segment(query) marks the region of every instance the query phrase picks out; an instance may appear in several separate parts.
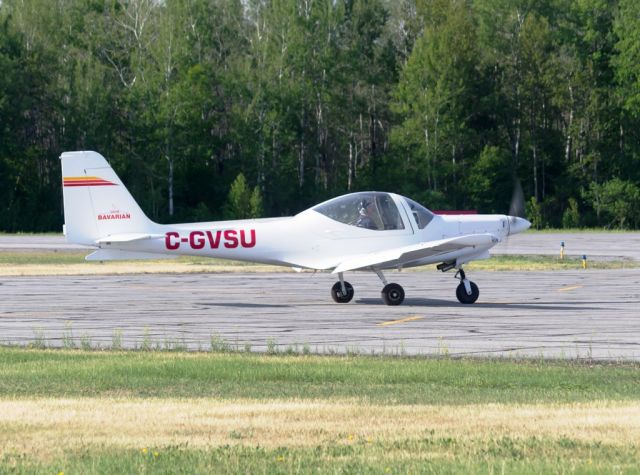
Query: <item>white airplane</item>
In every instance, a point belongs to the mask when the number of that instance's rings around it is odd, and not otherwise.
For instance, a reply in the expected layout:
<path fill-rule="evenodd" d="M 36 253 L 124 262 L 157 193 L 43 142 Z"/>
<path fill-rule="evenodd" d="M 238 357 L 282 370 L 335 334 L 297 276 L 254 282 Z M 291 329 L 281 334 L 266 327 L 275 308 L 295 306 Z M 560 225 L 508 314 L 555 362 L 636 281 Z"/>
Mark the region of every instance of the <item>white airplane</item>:
<path fill-rule="evenodd" d="M 400 305 L 406 294 L 400 284 L 387 282 L 382 270 L 405 268 L 433 264 L 442 272 L 457 268 L 456 278 L 460 280 L 455 294 L 461 303 L 472 304 L 480 294 L 477 285 L 466 278 L 463 265 L 473 260 L 489 258 L 489 249 L 511 235 L 522 232 L 531 226 L 528 220 L 515 216 L 501 215 L 436 215 L 415 201 L 397 194 L 382 192 L 361 192 L 344 195 L 319 204 L 291 217 L 161 225 L 151 221 L 143 212 L 104 157 L 93 151 L 66 152 L 61 155 L 65 222 L 64 230 L 67 241 L 98 248 L 85 259 L 92 261 L 127 259 L 157 259 L 183 255 L 212 257 L 286 266 L 296 269 L 313 269 L 337 274 L 338 280 L 330 290 L 334 302 L 346 303 L 352 300 L 355 289 L 343 278 L 346 271 L 365 270 L 375 272 L 384 284 L 381 296 L 386 305 Z"/>

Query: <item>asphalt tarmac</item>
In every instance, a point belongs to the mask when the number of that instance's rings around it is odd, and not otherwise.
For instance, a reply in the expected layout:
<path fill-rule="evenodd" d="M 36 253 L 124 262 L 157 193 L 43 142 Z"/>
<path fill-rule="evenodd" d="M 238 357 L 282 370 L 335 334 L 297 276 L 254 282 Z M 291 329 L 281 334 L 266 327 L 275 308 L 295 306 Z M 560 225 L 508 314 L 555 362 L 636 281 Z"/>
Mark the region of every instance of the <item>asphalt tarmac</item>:
<path fill-rule="evenodd" d="M 388 280 L 405 286 L 406 300 L 400 307 L 384 306 L 379 296 L 381 284 L 376 276 L 368 273 L 351 273 L 346 276 L 355 288 L 355 298 L 350 304 L 335 304 L 328 295 L 335 276 L 320 273 L 140 275 L 110 276 L 0 277 L 0 343 L 108 347 L 121 343 L 126 348 L 143 347 L 206 349 L 227 345 L 234 349 L 257 351 L 271 350 L 322 353 L 404 354 L 554 358 L 591 358 L 601 360 L 640 360 L 640 269 L 608 271 L 581 270 L 557 272 L 476 272 L 467 274 L 480 287 L 480 298 L 474 306 L 457 303 L 453 273 L 442 274 L 436 271 L 387 273 Z"/>

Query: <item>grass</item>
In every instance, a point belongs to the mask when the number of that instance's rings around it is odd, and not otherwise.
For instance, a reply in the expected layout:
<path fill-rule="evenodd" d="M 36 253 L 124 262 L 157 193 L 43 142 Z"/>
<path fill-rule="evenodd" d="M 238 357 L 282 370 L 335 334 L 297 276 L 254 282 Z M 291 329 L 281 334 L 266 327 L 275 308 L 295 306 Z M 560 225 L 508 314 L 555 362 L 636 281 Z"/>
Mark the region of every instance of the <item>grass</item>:
<path fill-rule="evenodd" d="M 466 269 L 471 270 L 494 271 L 511 271 L 516 270 L 523 271 L 538 271 L 571 270 L 582 269 L 582 259 L 578 258 L 568 257 L 562 258 L 550 256 L 497 255 L 493 255 L 491 259 L 473 261 L 466 265 Z M 633 268 L 638 267 L 638 263 L 630 259 L 622 259 L 602 260 L 590 259 L 587 263 L 588 269 L 616 269 Z"/>
<path fill-rule="evenodd" d="M 523 439 L 506 437 L 461 441 L 447 437 L 430 436 L 428 434 L 417 440 L 409 439 L 389 443 L 382 441 L 327 444 L 312 448 L 297 448 L 285 447 L 269 449 L 261 447 L 230 446 L 201 449 L 184 446 L 121 449 L 107 448 L 97 451 L 89 447 L 62 454 L 45 461 L 34 461 L 24 455 L 10 455 L 0 459 L 0 467 L 5 467 L 8 473 L 169 473 L 173 474 L 212 473 L 257 473 L 280 474 L 292 473 L 381 474 L 452 474 L 469 473 L 478 474 L 509 473 L 530 474 L 553 473 L 604 474 L 638 473 L 637 463 L 638 451 L 596 443 L 573 444 L 568 441 L 533 437 Z"/>
<path fill-rule="evenodd" d="M 262 265 L 238 261 L 192 257 L 182 257 L 167 260 L 88 262 L 83 259 L 89 253 L 85 251 L 32 251 L 0 251 L 0 275 L 59 275 L 149 273 L 195 273 L 218 272 L 286 272 L 290 270 L 286 267 Z M 575 258 L 567 258 L 563 260 L 550 256 L 537 256 L 497 255 L 487 260 L 474 261 L 466 267 L 476 270 L 501 271 L 517 270 L 524 271 L 562 270 L 582 269 L 582 260 Z M 639 266 L 633 260 L 590 260 L 587 265 L 591 269 L 616 269 L 629 268 Z M 416 269 L 433 271 L 434 266 L 425 266 Z"/>
<path fill-rule="evenodd" d="M 601 400 L 634 400 L 640 398 L 640 366 L 632 363 L 611 365 L 605 364 L 588 365 L 572 362 L 430 359 L 412 358 L 270 355 L 226 353 L 139 352 L 59 350 L 32 350 L 0 347 L 0 397 L 18 398 L 33 397 L 97 397 L 116 395 L 131 397 L 177 398 L 212 397 L 232 400 L 237 398 L 262 399 L 321 399 L 325 398 L 354 399 L 369 403 L 395 404 L 568 403 Z"/>
<path fill-rule="evenodd" d="M 159 273 L 189 273 L 224 272 L 287 272 L 288 268 L 228 260 L 182 256 L 178 258 L 159 260 L 107 261 L 85 261 L 85 257 L 91 251 L 62 251 L 58 250 L 44 251 L 20 250 L 22 251 L 0 251 L 0 275 L 67 275 L 102 274 Z"/>
<path fill-rule="evenodd" d="M 629 233 L 640 233 L 640 230 L 627 229 L 607 228 L 599 227 L 601 228 L 545 228 L 539 229 L 531 228 L 524 232 L 533 234 L 537 233 L 546 234 L 570 234 L 578 233 L 582 234 L 595 233 L 612 233 L 616 234 Z"/>
<path fill-rule="evenodd" d="M 333 357 L 220 353 L 136 352 L 64 350 L 32 350 L 0 347 L 0 473 L 386 473 L 558 473 L 637 473 L 640 433 L 640 366 L 631 363 L 590 365 L 577 362 L 430 359 L 374 357 Z"/>
<path fill-rule="evenodd" d="M 0 265 L 17 265 L 15 266 L 40 264 L 45 265 L 60 265 L 81 264 L 89 266 L 98 266 L 106 264 L 94 261 L 85 261 L 85 258 L 92 250 L 82 251 L 50 250 L 44 251 L 20 250 L 22 251 L 6 251 L 0 252 Z M 236 266 L 250 266 L 253 264 L 240 261 L 235 261 L 218 259 L 190 257 L 186 256 L 173 259 L 165 260 L 133 261 L 124 261 L 140 263 L 175 262 L 187 265 L 217 266 L 230 264 Z M 111 261 L 107 263 L 122 262 L 122 261 Z"/>

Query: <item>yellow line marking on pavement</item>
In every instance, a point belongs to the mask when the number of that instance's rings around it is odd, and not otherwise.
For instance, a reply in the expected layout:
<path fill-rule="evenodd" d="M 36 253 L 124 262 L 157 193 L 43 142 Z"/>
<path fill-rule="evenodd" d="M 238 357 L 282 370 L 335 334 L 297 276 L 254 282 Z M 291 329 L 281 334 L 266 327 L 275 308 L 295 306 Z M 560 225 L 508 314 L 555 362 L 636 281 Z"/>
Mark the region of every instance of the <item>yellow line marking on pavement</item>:
<path fill-rule="evenodd" d="M 560 292 L 575 290 L 583 287 L 583 285 L 573 285 L 575 286 L 570 286 L 558 289 L 557 291 Z"/>
<path fill-rule="evenodd" d="M 425 318 L 424 316 L 414 315 L 416 316 L 411 316 L 406 318 L 378 323 L 377 326 L 387 326 L 404 323 L 412 321 L 420 320 Z"/>

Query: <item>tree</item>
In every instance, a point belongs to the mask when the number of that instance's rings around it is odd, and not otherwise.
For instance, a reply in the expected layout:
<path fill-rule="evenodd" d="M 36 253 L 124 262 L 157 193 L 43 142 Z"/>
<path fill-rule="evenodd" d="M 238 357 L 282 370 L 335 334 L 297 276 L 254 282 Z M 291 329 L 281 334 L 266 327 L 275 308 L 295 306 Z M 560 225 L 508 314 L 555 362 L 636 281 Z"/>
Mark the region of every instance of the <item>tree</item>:
<path fill-rule="evenodd" d="M 640 180 L 640 57 L 638 53 L 640 10 L 633 0 L 0 0 L 0 226 L 4 230 L 59 229 L 62 221 L 58 155 L 64 150 L 95 149 L 109 158 L 147 214 L 159 221 L 222 218 L 231 185 L 241 173 L 252 186 L 255 210 L 261 206 L 268 215 L 291 214 L 321 200 L 352 190 L 381 189 L 407 194 L 434 208 L 471 208 L 505 213 L 514 178 L 519 178 L 540 226 L 575 222 L 578 209 L 581 225 L 637 226 L 633 213 L 610 195 L 632 199 Z"/>
<path fill-rule="evenodd" d="M 259 188 L 255 186 L 252 191 L 248 186 L 244 176 L 241 172 L 232 184 L 228 196 L 228 209 L 229 217 L 234 219 L 257 218 L 261 217 L 262 213 L 262 200 Z"/>
<path fill-rule="evenodd" d="M 640 7 L 636 1 L 630 0 L 619 0 L 619 4 L 614 22 L 614 29 L 617 39 L 615 46 L 618 54 L 613 59 L 616 77 L 620 90 L 623 107 L 638 120 L 640 117 Z"/>
<path fill-rule="evenodd" d="M 0 165 L 2 188 L 0 195 L 3 199 L 0 227 L 8 231 L 61 229 L 61 201 L 55 199 L 60 182 L 58 158 L 56 152 L 59 147 L 64 123 L 61 111 L 61 99 L 58 70 L 60 59 L 56 54 L 53 39 L 57 38 L 53 31 L 49 37 L 47 29 L 53 25 L 60 12 L 57 5 L 44 1 L 33 1 L 23 5 L 11 1 L 0 3 L 0 63 L 2 70 L 0 97 L 0 138 L 2 142 L 0 146 Z M 42 18 L 38 15 L 47 15 L 51 18 Z M 49 203 L 46 208 L 41 203 Z"/>
<path fill-rule="evenodd" d="M 493 213 L 506 214 L 509 204 L 509 199 L 512 193 L 513 184 L 511 166 L 511 156 L 508 150 L 494 146 L 486 146 L 482 151 L 477 159 L 469 169 L 465 188 L 468 192 L 470 201 L 476 209 L 483 213 Z"/>
<path fill-rule="evenodd" d="M 599 224 L 603 224 L 608 227 L 615 226 L 623 229 L 630 228 L 636 228 L 640 222 L 640 188 L 634 183 L 616 178 L 602 184 L 592 183 L 588 191 L 585 192 L 586 197 L 591 200 L 593 208 L 596 210 Z"/>
<path fill-rule="evenodd" d="M 392 145 L 401 149 L 405 159 L 400 163 L 393 164 L 404 174 L 415 177 L 412 181 L 413 186 L 405 191 L 416 191 L 415 187 L 433 192 L 452 190 L 449 196 L 452 202 L 457 202 L 457 188 L 460 165 L 472 147 L 473 135 L 470 125 L 473 116 L 474 94 L 474 80 L 477 54 L 474 23 L 467 2 L 463 0 L 435 0 L 430 2 L 424 16 L 426 22 L 423 34 L 417 41 L 405 68 L 402 72 L 395 94 L 394 110 L 400 118 L 400 123 L 392 132 Z"/>

